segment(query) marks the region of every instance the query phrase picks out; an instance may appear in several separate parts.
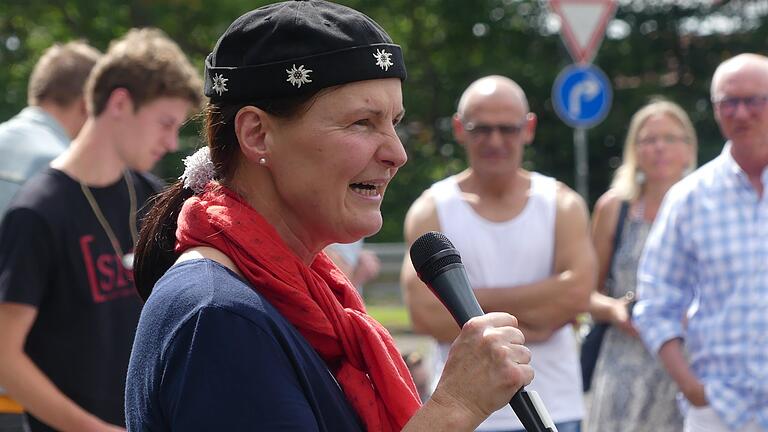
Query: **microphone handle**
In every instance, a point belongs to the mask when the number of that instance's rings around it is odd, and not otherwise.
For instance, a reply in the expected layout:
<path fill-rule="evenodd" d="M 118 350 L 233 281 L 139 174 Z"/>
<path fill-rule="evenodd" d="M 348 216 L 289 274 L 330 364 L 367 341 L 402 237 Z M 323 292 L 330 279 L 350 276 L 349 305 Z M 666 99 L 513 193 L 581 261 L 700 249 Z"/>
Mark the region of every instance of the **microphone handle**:
<path fill-rule="evenodd" d="M 522 386 L 512 397 L 509 404 L 523 425 L 527 432 L 558 432 L 553 423 L 551 428 L 546 426 L 532 396 L 537 393 L 530 393 Z"/>
<path fill-rule="evenodd" d="M 470 287 L 465 271 L 461 262 L 447 266 L 443 272 L 435 277 L 431 286 L 437 296 L 452 315 L 461 328 L 471 318 L 483 315 L 483 311 L 471 289 L 461 290 L 445 288 L 440 287 Z M 509 404 L 523 425 L 527 432 L 557 432 L 537 394 L 532 398 L 531 394 L 522 386 L 512 397 Z M 541 418 L 544 414 L 552 426 L 548 427 Z"/>

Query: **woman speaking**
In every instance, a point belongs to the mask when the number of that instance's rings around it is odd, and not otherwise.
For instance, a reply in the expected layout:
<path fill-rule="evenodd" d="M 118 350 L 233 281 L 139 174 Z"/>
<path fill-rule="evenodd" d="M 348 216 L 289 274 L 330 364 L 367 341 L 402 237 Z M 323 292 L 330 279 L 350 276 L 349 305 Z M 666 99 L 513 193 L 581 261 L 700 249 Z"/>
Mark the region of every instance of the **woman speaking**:
<path fill-rule="evenodd" d="M 488 414 L 508 403 L 513 393 L 533 378 L 530 357 L 514 317 L 499 312 L 470 320 L 455 343 L 439 387 L 422 407 L 407 369 L 387 331 L 366 313 L 361 298 L 349 282 L 321 250 L 329 244 L 351 242 L 379 231 L 382 221 L 380 206 L 388 183 L 408 158 L 394 128 L 403 118 L 401 83 L 407 74 L 400 49 L 377 23 L 355 10 L 326 1 L 289 1 L 265 6 L 243 15 L 231 24 L 206 60 L 205 93 L 210 99 L 205 115 L 207 146 L 186 160 L 183 178 L 160 196 L 145 220 L 137 249 L 135 282 L 146 303 L 139 322 L 127 378 L 126 409 L 129 431 L 201 430 L 318 431 L 473 430 Z"/>

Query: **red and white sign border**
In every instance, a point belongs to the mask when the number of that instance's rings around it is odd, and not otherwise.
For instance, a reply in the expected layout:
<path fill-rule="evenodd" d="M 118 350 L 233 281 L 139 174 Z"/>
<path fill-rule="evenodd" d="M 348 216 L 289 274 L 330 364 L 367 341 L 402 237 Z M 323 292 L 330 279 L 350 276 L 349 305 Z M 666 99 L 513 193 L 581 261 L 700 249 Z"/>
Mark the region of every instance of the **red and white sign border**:
<path fill-rule="evenodd" d="M 604 37 L 606 28 L 608 23 L 614 16 L 618 5 L 618 0 L 549 0 L 551 10 L 561 18 L 561 25 L 560 34 L 571 56 L 576 63 L 581 64 L 590 64 L 596 53 L 596 52 Z M 603 8 L 602 15 L 598 23 L 592 31 L 590 38 L 586 46 L 582 48 L 578 42 L 571 25 L 563 14 L 562 7 L 564 3 L 571 4 L 603 4 L 607 6 Z"/>

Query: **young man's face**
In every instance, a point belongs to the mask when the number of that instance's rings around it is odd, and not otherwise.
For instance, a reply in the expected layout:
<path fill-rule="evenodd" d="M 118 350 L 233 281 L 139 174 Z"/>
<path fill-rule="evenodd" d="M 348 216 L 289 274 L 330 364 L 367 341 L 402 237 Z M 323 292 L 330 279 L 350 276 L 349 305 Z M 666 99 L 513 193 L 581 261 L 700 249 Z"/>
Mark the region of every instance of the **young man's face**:
<path fill-rule="evenodd" d="M 127 136 L 123 137 L 123 145 L 120 151 L 123 159 L 129 168 L 139 171 L 150 171 L 164 155 L 178 149 L 178 139 L 179 129 L 189 114 L 192 107 L 192 103 L 185 99 L 173 97 L 161 97 L 144 105 L 136 111 L 127 116 L 124 130 L 127 132 Z"/>

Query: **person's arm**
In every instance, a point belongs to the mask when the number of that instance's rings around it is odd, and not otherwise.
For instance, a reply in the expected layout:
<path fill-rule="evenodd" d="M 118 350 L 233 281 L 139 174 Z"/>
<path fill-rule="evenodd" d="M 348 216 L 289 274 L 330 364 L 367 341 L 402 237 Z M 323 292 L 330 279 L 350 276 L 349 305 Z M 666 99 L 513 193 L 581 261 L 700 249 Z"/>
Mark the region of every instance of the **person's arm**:
<path fill-rule="evenodd" d="M 472 431 L 493 412 L 508 404 L 514 393 L 533 379 L 533 371 L 529 364 L 531 352 L 525 347 L 523 333 L 517 328 L 517 321 L 513 316 L 502 313 L 491 313 L 468 321 L 453 344 L 435 392 L 403 428 L 403 432 L 438 431 Z"/>
<path fill-rule="evenodd" d="M 663 363 L 686 397 L 692 397 L 691 402 L 695 405 L 704 402 L 703 388 L 691 372 L 680 347 L 684 332 L 683 323 L 685 314 L 695 297 L 694 292 L 695 282 L 698 277 L 696 255 L 689 238 L 694 231 L 690 225 L 690 210 L 684 196 L 680 196 L 677 188 L 673 186 L 666 196 L 648 236 L 638 268 L 637 303 L 633 311 L 632 320 L 649 352 L 660 356 Z"/>
<path fill-rule="evenodd" d="M 124 431 L 125 429 L 105 423 L 79 406 L 60 391 L 23 351 L 26 338 L 37 316 L 37 308 L 28 305 L 12 303 L 1 303 L 0 308 L 0 367 L 0 385 L 29 412 L 53 428 L 63 431 Z"/>
<path fill-rule="evenodd" d="M 423 282 L 419 278 L 412 264 L 408 251 L 411 245 L 422 235 L 430 231 L 440 231 L 439 221 L 434 201 L 428 189 L 413 203 L 406 216 L 404 224 L 404 235 L 407 248 L 401 269 L 400 280 L 404 301 L 409 311 L 412 329 L 417 333 L 429 335 L 442 342 L 450 342 L 458 335 L 459 329 L 451 315 Z"/>
<path fill-rule="evenodd" d="M 6 214 L 0 226 L 0 386 L 5 388 L 8 394 L 33 415 L 56 429 L 64 431 L 115 431 L 124 429 L 109 425 L 86 411 L 61 392 L 51 380 L 37 367 L 24 350 L 26 339 L 37 317 L 38 310 L 35 305 L 39 304 L 48 285 L 48 276 L 52 270 L 51 245 L 54 241 L 50 228 L 37 212 L 24 208 L 15 208 Z"/>
<path fill-rule="evenodd" d="M 596 277 L 596 258 L 589 236 L 589 220 L 586 205 L 581 197 L 565 185 L 559 184 L 557 195 L 554 268 L 552 276 L 536 283 L 504 288 L 489 288 L 479 287 L 474 290 L 484 311 L 503 311 L 515 315 L 519 320 L 522 328 L 529 327 L 533 330 L 554 331 L 571 321 L 580 313 L 588 311 L 589 299 Z M 533 340 L 526 334 L 529 341 Z"/>
<path fill-rule="evenodd" d="M 350 262 L 348 254 L 342 253 L 342 248 L 348 245 L 339 245 L 335 244 L 326 248 L 325 252 L 334 263 L 347 277 L 355 287 L 360 287 L 371 280 L 377 277 L 380 271 L 381 264 L 379 258 L 373 251 L 366 249 L 360 249 L 354 262 Z"/>
<path fill-rule="evenodd" d="M 364 249 L 361 250 L 356 264 L 354 268 L 350 279 L 354 286 L 359 287 L 363 285 L 377 277 L 380 271 L 381 265 L 380 261 L 376 253 L 371 250 Z"/>
<path fill-rule="evenodd" d="M 353 265 L 345 258 L 343 254 L 339 253 L 333 245 L 332 246 L 326 247 L 324 251 L 326 254 L 334 263 L 347 277 L 354 284 L 351 279 L 354 269 Z"/>
<path fill-rule="evenodd" d="M 631 314 L 629 308 L 629 300 L 622 298 L 618 299 L 610 297 L 598 292 L 593 292 L 590 299 L 590 312 L 595 322 L 606 322 L 618 328 L 629 336 L 636 337 L 640 337 L 631 320 Z"/>
<path fill-rule="evenodd" d="M 703 383 L 700 382 L 690 368 L 682 347 L 681 339 L 676 338 L 668 341 L 663 344 L 659 352 L 659 357 L 670 376 L 678 385 L 684 395 L 692 405 L 699 407 L 708 405 Z"/>
<path fill-rule="evenodd" d="M 595 321 L 611 323 L 629 335 L 638 336 L 637 332 L 631 322 L 631 318 L 628 309 L 628 302 L 625 298 L 617 299 L 606 295 L 605 286 L 610 269 L 613 254 L 614 242 L 622 199 L 610 190 L 598 199 L 593 213 L 592 232 L 592 241 L 596 254 L 598 266 L 598 280 L 590 298 L 589 312 Z"/>
<path fill-rule="evenodd" d="M 595 279 L 595 259 L 588 233 L 588 220 L 585 203 L 577 194 L 564 186 L 558 189 L 555 241 L 554 275 L 539 282 L 511 287 L 491 288 L 473 287 L 480 304 L 486 312 L 497 311 L 507 312 L 516 316 L 529 342 L 546 340 L 552 332 L 570 321 L 579 313 L 587 310 L 589 298 Z M 406 253 L 401 271 L 401 285 L 404 290 L 404 298 L 408 306 L 414 331 L 430 335 L 443 342 L 451 342 L 459 332 L 452 318 L 439 301 L 419 279 L 410 261 L 410 257 Z M 409 247 L 421 234 L 440 229 L 434 200 L 426 191 L 411 207 L 406 217 L 404 231 L 406 242 Z"/>

